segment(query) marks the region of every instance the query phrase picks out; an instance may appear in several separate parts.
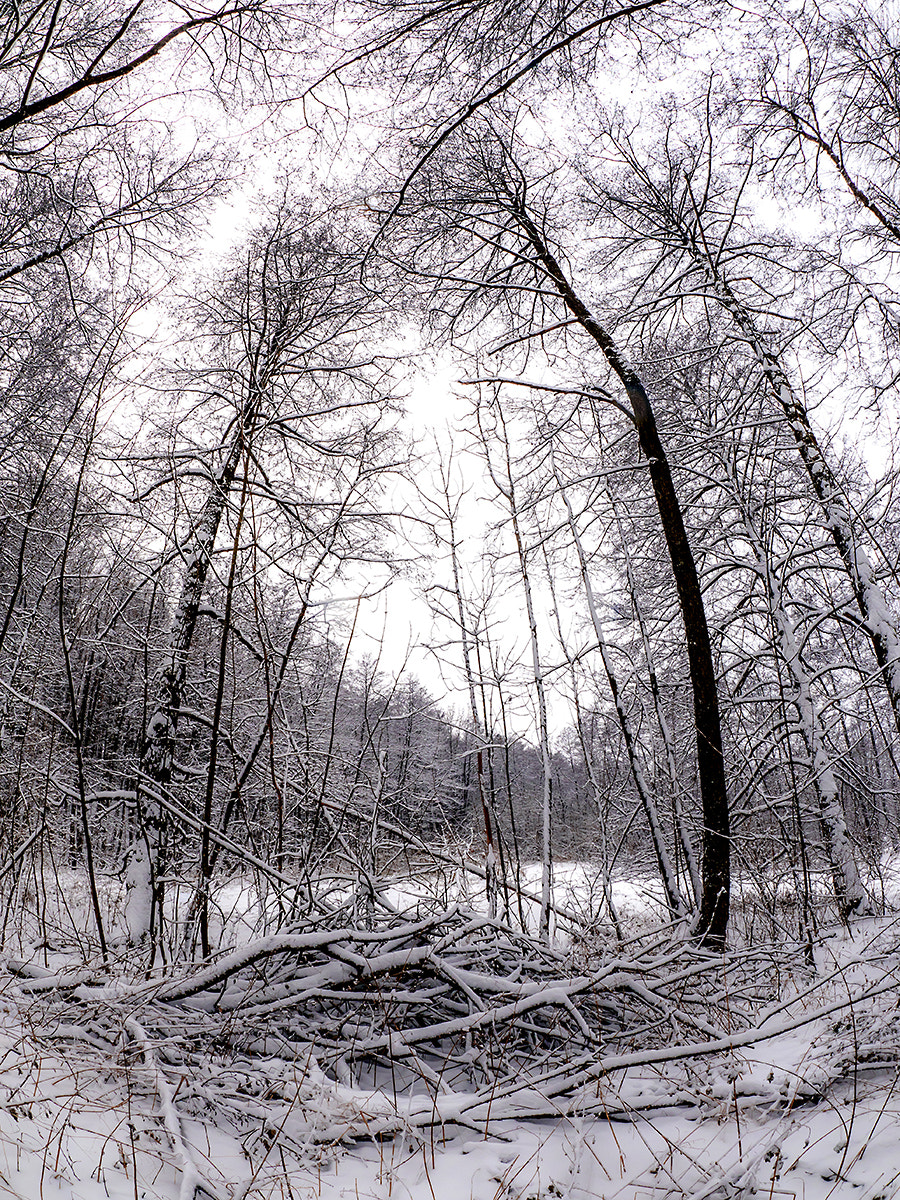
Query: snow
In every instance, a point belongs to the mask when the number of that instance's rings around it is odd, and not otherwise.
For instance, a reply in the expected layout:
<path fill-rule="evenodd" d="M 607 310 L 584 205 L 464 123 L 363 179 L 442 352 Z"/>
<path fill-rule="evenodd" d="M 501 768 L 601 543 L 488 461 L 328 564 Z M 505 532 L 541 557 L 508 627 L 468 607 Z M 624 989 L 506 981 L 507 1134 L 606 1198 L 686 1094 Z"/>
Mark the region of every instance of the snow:
<path fill-rule="evenodd" d="M 76 1200 L 297 1200 L 315 1197 L 384 1200 L 735 1200 L 752 1196 L 806 1200 L 891 1200 L 900 1193 L 900 1019 L 900 919 L 871 916 L 823 936 L 812 969 L 799 953 L 770 996 L 756 996 L 755 1022 L 728 1035 L 728 1009 L 747 1011 L 745 994 L 710 1005 L 707 1019 L 720 1041 L 700 1035 L 692 1053 L 667 1043 L 645 1052 L 614 1046 L 580 1097 L 561 1099 L 554 1118 L 535 1092 L 537 1119 L 523 1120 L 527 1097 L 520 1096 L 520 1120 L 504 1119 L 509 1082 L 479 1098 L 446 1085 L 438 1099 L 382 1077 L 365 1086 L 327 1077 L 312 1057 L 291 1064 L 276 1057 L 211 1061 L 202 1076 L 186 1076 L 167 1061 L 165 1043 L 133 1014 L 116 1026 L 115 1012 L 148 993 L 146 980 L 109 988 L 109 1029 L 96 1034 L 77 998 L 102 1004 L 102 992 L 59 953 L 47 967 L 9 963 L 16 973 L 0 972 L 0 1197 Z M 250 932 L 260 900 L 246 881 L 234 880 L 217 898 L 236 958 L 260 951 Z M 649 923 L 663 911 L 662 891 L 631 879 L 616 882 L 618 902 Z M 555 876 L 565 904 L 588 906 L 595 880 L 585 864 L 559 864 Z M 67 1006 L 54 998 L 55 972 L 69 969 Z M 229 1100 L 227 1106 L 210 1103 L 209 1078 Z M 889 896 L 897 892 L 896 864 L 886 864 Z M 394 900 L 408 900 L 411 891 L 396 883 Z M 322 934 L 271 936 L 303 941 Z"/>
<path fill-rule="evenodd" d="M 134 843 L 130 846 L 125 858 L 125 887 L 124 920 L 129 941 L 137 946 L 149 933 L 151 928 L 152 890 L 151 865 L 146 843 L 142 840 Z"/>
<path fill-rule="evenodd" d="M 679 1195 L 700 1198 L 764 1195 L 821 1200 L 896 1196 L 900 1171 L 897 1152 L 900 1111 L 896 1068 L 849 1082 L 819 1102 L 767 1109 L 765 1104 L 741 1105 L 742 1093 L 754 1093 L 756 1079 L 790 1079 L 810 1053 L 809 1041 L 793 1037 L 770 1048 L 770 1055 L 739 1063 L 733 1072 L 714 1072 L 694 1083 L 707 1092 L 702 1102 L 614 1121 L 580 1116 L 521 1124 L 495 1122 L 488 1135 L 450 1127 L 343 1146 L 317 1144 L 311 1135 L 324 1110 L 340 1108 L 338 1090 L 299 1089 L 297 1104 L 310 1104 L 308 1144 L 277 1136 L 286 1116 L 274 1112 L 275 1129 L 269 1147 L 248 1145 L 233 1132 L 202 1120 L 183 1121 L 180 1130 L 205 1191 L 219 1197 L 348 1197 L 420 1200 L 550 1200 L 628 1200 Z M 0 1172 L 4 1193 L 17 1197 L 114 1198 L 183 1198 L 183 1178 L 150 1098 L 126 1099 L 125 1077 L 140 1070 L 112 1064 L 105 1079 L 66 1058 L 43 1057 L 29 1074 L 12 1066 L 11 1039 L 5 1041 L 4 1101 L 0 1110 Z"/>

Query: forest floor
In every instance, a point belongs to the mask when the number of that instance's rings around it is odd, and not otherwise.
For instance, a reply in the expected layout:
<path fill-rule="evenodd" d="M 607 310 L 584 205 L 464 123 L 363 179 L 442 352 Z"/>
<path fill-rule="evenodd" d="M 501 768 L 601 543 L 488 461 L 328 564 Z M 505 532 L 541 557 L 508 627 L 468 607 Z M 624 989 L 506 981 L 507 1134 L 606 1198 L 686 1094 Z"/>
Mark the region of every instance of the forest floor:
<path fill-rule="evenodd" d="M 508 1082 L 498 1090 L 497 1113 L 467 1110 L 464 1097 L 447 1084 L 437 1100 L 384 1074 L 367 1082 L 338 1081 L 311 1058 L 264 1069 L 213 1051 L 188 1070 L 169 1055 L 157 1008 L 149 1034 L 147 988 L 123 977 L 99 989 L 60 954 L 41 967 L 6 958 L 0 969 L 0 1198 L 104 1200 L 300 1200 L 343 1197 L 409 1200 L 734 1200 L 750 1196 L 807 1200 L 891 1200 L 900 1193 L 900 919 L 888 914 L 821 931 L 812 954 L 773 945 L 770 954 L 777 967 L 755 993 L 754 1020 L 732 1021 L 720 989 L 692 1040 L 672 1015 L 672 1041 L 634 1044 L 620 1032 L 604 1050 L 603 1071 L 585 1074 L 580 1092 L 558 1097 L 558 1115 L 528 1119 L 527 1096 L 511 1118 L 498 1097 L 513 1094 Z M 748 1007 L 735 993 L 735 1011 Z"/>

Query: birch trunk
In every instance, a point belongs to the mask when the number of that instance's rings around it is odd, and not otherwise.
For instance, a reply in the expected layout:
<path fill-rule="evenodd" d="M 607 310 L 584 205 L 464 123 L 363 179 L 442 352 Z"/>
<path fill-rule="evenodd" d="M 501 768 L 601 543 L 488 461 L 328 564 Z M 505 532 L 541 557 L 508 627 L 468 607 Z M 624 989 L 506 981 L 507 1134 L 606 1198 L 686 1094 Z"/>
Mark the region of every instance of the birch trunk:
<path fill-rule="evenodd" d="M 132 845 L 126 853 L 129 862 L 143 864 L 143 868 L 128 871 L 127 882 L 130 939 L 136 941 L 149 937 L 153 945 L 159 944 L 164 924 L 165 876 L 169 865 L 168 820 L 165 808 L 158 802 L 148 811 L 147 804 L 154 805 L 154 793 L 165 793 L 171 783 L 175 742 L 190 651 L 217 534 L 244 447 L 243 430 L 237 429 L 195 524 L 190 554 L 187 560 L 179 600 L 172 621 L 165 662 L 159 676 L 153 707 L 147 722 L 141 756 L 141 770 L 138 793 L 140 844 Z M 148 890 L 150 894 L 138 895 L 138 890 Z"/>
<path fill-rule="evenodd" d="M 484 732 L 479 715 L 470 641 L 461 584 L 455 511 L 450 501 L 450 476 L 442 474 L 443 490 L 446 507 L 444 515 L 448 527 L 452 574 L 465 677 L 467 687 L 473 731 L 479 744 L 476 753 L 476 773 L 478 794 L 485 834 L 485 889 L 489 915 L 495 917 L 498 911 L 500 866 L 495 841 L 496 820 L 493 812 L 492 798 L 485 786 L 484 769 Z"/>
<path fill-rule="evenodd" d="M 508 506 L 526 606 L 533 679 L 537 704 L 539 746 L 542 766 L 542 795 L 541 800 L 542 836 L 541 902 L 539 920 L 539 936 L 549 941 L 550 914 L 552 903 L 552 853 L 551 836 L 552 770 L 546 697 L 531 576 L 528 559 L 528 551 L 522 531 L 514 481 L 506 424 L 502 409 L 498 404 L 495 409 L 502 432 L 501 442 L 504 458 L 504 479 L 498 478 L 489 454 L 489 438 L 481 427 L 480 412 L 478 417 L 490 475 L 495 486 Z"/>
<path fill-rule="evenodd" d="M 787 373 L 748 310 L 740 301 L 720 268 L 687 232 L 679 226 L 678 234 L 688 254 L 704 273 L 717 299 L 728 313 L 758 362 L 769 392 L 782 411 L 825 519 L 824 523 L 849 578 L 854 598 L 872 645 L 878 667 L 892 706 L 896 727 L 900 735 L 900 634 L 875 575 L 867 550 L 859 541 L 848 501 L 826 458 L 811 424 L 806 407 L 791 385 Z"/>
<path fill-rule="evenodd" d="M 755 557 L 754 570 L 765 586 L 769 610 L 780 654 L 787 668 L 792 686 L 792 702 L 797 713 L 799 730 L 807 753 L 817 800 L 826 853 L 832 876 L 835 896 L 843 918 L 868 913 L 871 909 L 868 897 L 859 875 L 840 797 L 839 786 L 825 745 L 809 676 L 802 658 L 797 632 L 785 605 L 782 586 L 751 518 L 738 498 L 742 531 Z"/>

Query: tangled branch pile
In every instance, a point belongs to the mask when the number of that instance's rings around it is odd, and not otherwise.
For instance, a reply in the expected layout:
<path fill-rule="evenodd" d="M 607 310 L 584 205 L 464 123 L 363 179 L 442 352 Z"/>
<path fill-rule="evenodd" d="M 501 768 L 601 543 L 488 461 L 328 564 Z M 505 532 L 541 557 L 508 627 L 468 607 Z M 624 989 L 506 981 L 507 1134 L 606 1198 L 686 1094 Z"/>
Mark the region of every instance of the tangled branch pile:
<path fill-rule="evenodd" d="M 624 953 L 591 956 L 576 943 L 565 953 L 481 914 L 457 906 L 427 913 L 375 915 L 360 929 L 341 910 L 308 914 L 302 928 L 282 929 L 199 964 L 183 964 L 153 978 L 117 977 L 109 967 L 56 972 L 12 960 L 0 980 L 0 1046 L 9 1093 L 0 1109 L 15 1122 L 13 1137 L 32 1120 L 36 1147 L 61 1120 L 75 1144 L 87 1144 L 85 1130 L 107 1120 L 101 1146 L 115 1146 L 120 1159 L 161 1164 L 182 1179 L 182 1194 L 220 1196 L 241 1165 L 215 1161 L 197 1130 L 223 1130 L 240 1146 L 245 1173 L 285 1169 L 276 1153 L 307 1163 L 351 1140 L 451 1125 L 486 1130 L 498 1121 L 594 1112 L 625 1120 L 687 1104 L 697 1111 L 746 1108 L 788 1113 L 829 1093 L 848 1069 L 834 1036 L 849 1020 L 855 1029 L 856 1055 L 876 1067 L 897 1059 L 895 1022 L 885 1009 L 900 981 L 900 955 L 892 922 L 873 928 L 872 944 L 810 970 L 796 947 L 747 949 L 714 959 L 663 931 Z"/>
<path fill-rule="evenodd" d="M 741 983 L 741 962 L 734 962 L 723 1002 L 721 962 L 663 940 L 628 958 L 616 957 L 590 965 L 481 914 L 455 907 L 412 919 L 393 916 L 373 918 L 368 929 L 341 923 L 323 912 L 305 922 L 302 930 L 280 930 L 173 976 L 140 980 L 104 979 L 96 973 L 53 974 L 30 965 L 9 964 L 18 977 L 6 990 L 32 1009 L 31 1024 L 40 1037 L 73 1039 L 106 1051 L 111 1058 L 127 1054 L 139 1027 L 162 1069 L 181 1077 L 180 1103 L 194 1098 L 213 1108 L 248 1111 L 249 1096 L 258 1096 L 257 1119 L 271 1120 L 272 1079 L 320 1079 L 336 1094 L 389 1094 L 395 1121 L 399 1096 L 438 1120 L 457 1120 L 471 1104 L 523 1116 L 557 1108 L 564 1098 L 576 1096 L 596 1074 L 603 1055 L 719 1038 L 748 1026 L 760 984 L 757 963 Z"/>

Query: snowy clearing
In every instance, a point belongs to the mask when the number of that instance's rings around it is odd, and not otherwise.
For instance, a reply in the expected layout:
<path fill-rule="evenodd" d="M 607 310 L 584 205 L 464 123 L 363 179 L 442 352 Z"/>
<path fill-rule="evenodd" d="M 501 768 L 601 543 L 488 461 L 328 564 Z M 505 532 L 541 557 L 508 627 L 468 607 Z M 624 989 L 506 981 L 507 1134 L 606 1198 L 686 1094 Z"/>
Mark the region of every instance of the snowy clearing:
<path fill-rule="evenodd" d="M 540 958 L 528 938 L 520 943 L 519 983 L 464 963 L 465 956 L 511 953 L 516 943 L 475 910 L 456 907 L 426 916 L 389 927 L 389 935 L 331 928 L 250 936 L 261 912 L 237 881 L 218 897 L 229 932 L 213 965 L 155 979 L 121 972 L 113 976 L 55 953 L 51 967 L 8 959 L 0 984 L 0 1183 L 13 1197 L 118 1198 L 408 1197 L 412 1200 L 507 1200 L 780 1197 L 889 1199 L 900 1192 L 900 1018 L 900 919 L 870 918 L 822 937 L 811 969 L 799 944 L 748 948 L 717 961 L 651 936 L 618 955 L 605 949 L 579 960 L 586 973 L 530 986 L 528 971 L 561 971 L 568 959 Z M 457 1004 L 446 973 L 473 998 L 468 1011 L 440 1024 L 440 1004 Z M 573 903 L 583 893 L 584 869 L 563 871 Z M 593 1044 L 588 998 L 603 999 Z M 357 1013 L 349 1031 L 327 1012 Z M 528 1014 L 556 1013 L 535 1027 Z M 636 910 L 645 891 L 632 882 Z"/>

